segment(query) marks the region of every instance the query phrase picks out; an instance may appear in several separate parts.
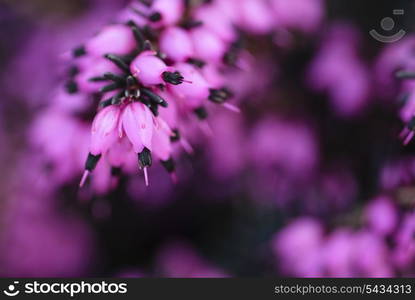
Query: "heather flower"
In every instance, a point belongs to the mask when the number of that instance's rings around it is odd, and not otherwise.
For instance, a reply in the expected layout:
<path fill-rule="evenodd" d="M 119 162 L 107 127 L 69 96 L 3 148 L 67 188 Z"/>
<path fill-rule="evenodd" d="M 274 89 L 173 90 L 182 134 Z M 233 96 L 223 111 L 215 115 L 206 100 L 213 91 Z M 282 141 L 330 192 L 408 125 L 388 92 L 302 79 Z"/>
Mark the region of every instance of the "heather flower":
<path fill-rule="evenodd" d="M 188 60 L 194 57 L 194 50 L 192 40 L 190 35 L 187 31 L 182 28 L 176 26 L 168 28 L 163 32 L 160 38 L 160 48 L 161 52 L 165 54 L 167 58 L 173 61 L 178 62 L 183 62 Z"/>
<path fill-rule="evenodd" d="M 193 42 L 194 54 L 195 58 L 214 64 L 217 64 L 221 62 L 225 54 L 228 50 L 228 45 L 214 33 L 208 29 L 203 27 L 198 27 L 190 31 L 190 36 Z"/>
<path fill-rule="evenodd" d="M 174 72 L 172 68 L 168 67 L 161 59 L 157 57 L 155 52 L 149 51 L 145 51 L 133 60 L 131 64 L 131 72 L 142 84 L 146 86 L 157 85 L 166 83 L 170 83 L 176 85 L 180 85 L 183 81 L 183 77 L 179 74 Z"/>
<path fill-rule="evenodd" d="M 369 228 L 374 232 L 382 236 L 388 235 L 393 233 L 398 223 L 398 213 L 397 209 L 394 204 L 389 198 L 385 197 L 381 197 L 371 202 L 365 209 L 365 218 Z"/>
<path fill-rule="evenodd" d="M 332 27 L 326 37 L 320 50 L 310 67 L 308 78 L 310 87 L 316 91 L 325 92 L 329 95 L 332 109 L 340 116 L 348 117 L 357 115 L 367 106 L 370 94 L 370 88 L 371 84 L 367 66 L 365 66 L 358 54 L 358 43 L 356 42 L 359 38 L 358 33 L 354 28 L 347 25 L 337 25 Z"/>
<path fill-rule="evenodd" d="M 266 1 L 248 0 L 235 1 L 236 10 L 237 9 L 239 14 L 238 23 L 243 29 L 251 33 L 256 34 L 268 34 L 273 29 L 274 23 L 274 18 L 271 11 L 270 7 Z"/>
<path fill-rule="evenodd" d="M 316 31 L 321 23 L 324 16 L 324 0 L 293 0 L 289 1 L 281 0 L 271 0 L 271 6 L 273 10 L 273 15 L 278 25 L 288 29 L 296 29 L 308 33 Z"/>
<path fill-rule="evenodd" d="M 106 54 L 110 53 L 122 56 L 130 53 L 134 50 L 136 46 L 135 39 L 133 33 L 129 27 L 125 25 L 121 24 L 115 24 L 104 27 L 96 36 L 89 40 L 83 48 L 79 48 L 74 50 L 74 55 L 80 56 L 86 53 L 92 56 L 101 57 Z"/>
<path fill-rule="evenodd" d="M 321 255 L 320 248 L 323 241 L 323 229 L 320 223 L 310 218 L 300 218 L 290 224 L 276 235 L 275 236 L 272 242 L 272 247 L 276 255 L 280 258 L 279 260 L 281 264 L 280 267 L 284 273 L 291 276 L 312 277 L 323 276 L 323 270 L 321 262 Z"/>

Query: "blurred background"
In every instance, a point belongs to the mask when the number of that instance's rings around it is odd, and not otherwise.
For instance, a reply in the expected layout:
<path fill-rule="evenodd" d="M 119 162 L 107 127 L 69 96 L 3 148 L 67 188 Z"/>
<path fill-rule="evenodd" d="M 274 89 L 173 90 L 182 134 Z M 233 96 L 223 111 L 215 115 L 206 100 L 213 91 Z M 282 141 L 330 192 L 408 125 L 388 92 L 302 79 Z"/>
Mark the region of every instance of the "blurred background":
<path fill-rule="evenodd" d="M 61 55 L 85 41 L 123 9 L 129 1 L 109 0 L 0 0 L 0 166 L 2 173 L 0 184 L 0 276 L 252 277 L 279 276 L 318 277 L 332 276 L 394 277 L 415 275 L 415 179 L 415 145 L 403 146 L 398 136 L 404 125 L 400 112 L 402 105 L 402 83 L 394 78 L 394 72 L 405 66 L 415 52 L 413 37 L 415 8 L 412 1 L 318 1 L 319 19 L 315 27 L 300 24 L 289 33 L 281 32 L 272 36 L 245 35 L 245 45 L 255 59 L 255 72 L 233 76 L 231 85 L 238 91 L 241 114 L 218 110 L 211 116 L 212 137 L 191 141 L 196 151 L 193 155 L 181 154 L 178 163 L 179 184 L 174 184 L 158 165 L 151 169 L 151 185 L 146 189 L 140 175 L 121 175 L 118 187 L 107 190 L 105 181 L 80 191 L 78 187 L 85 153 L 79 159 L 76 153 L 86 139 L 75 142 L 69 138 L 80 127 L 89 126 L 91 117 L 83 100 L 76 97 L 57 105 L 71 112 L 70 118 L 56 110 L 51 113 L 51 99 L 59 98 L 59 85 L 67 75 L 60 62 Z M 407 33 L 403 39 L 390 44 L 378 41 L 368 33 L 373 29 L 387 37 L 403 29 Z M 387 31 L 381 21 L 388 16 L 396 22 Z M 404 15 L 393 15 L 393 9 L 404 9 Z M 287 14 L 295 20 L 297 13 L 289 10 Z"/>

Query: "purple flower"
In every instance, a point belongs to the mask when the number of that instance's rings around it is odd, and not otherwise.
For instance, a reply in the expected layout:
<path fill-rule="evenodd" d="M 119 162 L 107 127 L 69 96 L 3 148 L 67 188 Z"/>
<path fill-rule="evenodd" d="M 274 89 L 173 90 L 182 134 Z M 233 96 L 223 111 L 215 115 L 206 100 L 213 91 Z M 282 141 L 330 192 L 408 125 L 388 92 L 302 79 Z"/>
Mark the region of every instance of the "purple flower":
<path fill-rule="evenodd" d="M 360 58 L 358 52 L 358 42 L 359 38 L 358 33 L 352 26 L 343 24 L 331 27 L 324 40 L 321 49 L 312 63 L 308 75 L 308 81 L 311 88 L 317 91 L 325 92 L 329 95 L 331 106 L 334 112 L 342 116 L 347 117 L 353 116 L 360 113 L 367 105 L 369 100 L 371 83 L 368 68 Z"/>

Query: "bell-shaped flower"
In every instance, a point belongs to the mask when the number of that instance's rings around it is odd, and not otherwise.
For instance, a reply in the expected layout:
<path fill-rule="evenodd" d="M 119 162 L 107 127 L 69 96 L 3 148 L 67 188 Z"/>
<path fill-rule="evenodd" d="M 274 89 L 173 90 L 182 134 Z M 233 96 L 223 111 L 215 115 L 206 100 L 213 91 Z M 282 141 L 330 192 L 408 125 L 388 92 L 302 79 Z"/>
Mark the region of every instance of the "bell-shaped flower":
<path fill-rule="evenodd" d="M 120 135 L 122 135 L 122 130 L 133 145 L 134 152 L 138 153 L 142 152 L 144 148 L 149 148 L 147 149 L 152 150 L 152 140 L 154 123 L 153 116 L 149 108 L 143 104 L 138 102 L 134 102 L 127 105 L 124 110 L 121 118 L 122 124 L 122 128 L 120 127 Z"/>
<path fill-rule="evenodd" d="M 188 32 L 180 27 L 172 27 L 167 29 L 161 34 L 160 39 L 160 49 L 162 53 L 175 62 L 182 62 L 194 56 L 194 50 L 192 40 Z"/>
<path fill-rule="evenodd" d="M 121 24 L 116 24 L 107 26 L 94 37 L 85 45 L 85 49 L 86 53 L 94 56 L 101 57 L 106 54 L 127 55 L 135 49 L 137 45 L 132 30 L 128 26 Z"/>
<path fill-rule="evenodd" d="M 228 49 L 228 45 L 213 32 L 206 28 L 202 27 L 198 27 L 198 28 L 191 30 L 191 38 L 192 40 L 196 58 L 197 58 L 210 63 L 217 64 L 221 62 L 224 56 Z"/>
<path fill-rule="evenodd" d="M 152 152 L 156 157 L 162 161 L 167 161 L 171 156 L 172 148 L 171 141 L 171 137 L 174 135 L 170 128 L 166 122 L 160 118 L 156 118 L 156 125 L 154 129 L 152 140 L 153 149 Z"/>
<path fill-rule="evenodd" d="M 100 155 L 108 150 L 118 138 L 117 133 L 117 128 L 119 123 L 120 115 L 120 107 L 112 105 L 101 110 L 96 116 L 94 120 L 92 125 L 91 136 L 90 153 L 95 156 Z"/>
<path fill-rule="evenodd" d="M 147 86 L 163 84 L 167 82 L 174 85 L 182 84 L 184 78 L 180 73 L 174 72 L 172 68 L 167 66 L 165 62 L 158 57 L 157 57 L 155 52 L 151 51 L 145 51 L 136 57 L 132 62 L 130 68 L 131 72 L 143 85 Z"/>
<path fill-rule="evenodd" d="M 204 101 L 208 99 L 209 95 L 209 85 L 198 69 L 189 64 L 183 63 L 175 64 L 175 68 L 190 82 L 184 82 L 180 85 L 171 86 L 170 89 L 181 102 L 183 104 L 184 108 L 193 109 L 200 107 Z"/>

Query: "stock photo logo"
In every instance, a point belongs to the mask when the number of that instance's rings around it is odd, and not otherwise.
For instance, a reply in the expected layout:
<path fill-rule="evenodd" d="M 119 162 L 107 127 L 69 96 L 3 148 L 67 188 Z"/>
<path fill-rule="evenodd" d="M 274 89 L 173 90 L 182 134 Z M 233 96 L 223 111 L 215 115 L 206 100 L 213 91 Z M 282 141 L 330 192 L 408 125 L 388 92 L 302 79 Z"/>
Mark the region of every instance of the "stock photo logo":
<path fill-rule="evenodd" d="M 391 35 L 384 35 L 380 33 L 375 29 L 373 29 L 368 33 L 376 40 L 383 43 L 392 43 L 396 42 L 400 40 L 406 35 L 406 31 L 402 29 Z M 380 25 L 383 31 L 386 33 L 386 32 L 391 33 L 394 29 L 396 24 L 394 19 L 390 17 L 386 17 L 381 20 Z M 393 15 L 396 16 L 403 16 L 404 14 L 404 10 L 402 9 L 397 9 L 393 10 Z"/>
<path fill-rule="evenodd" d="M 4 294 L 11 297 L 17 296 L 20 292 L 17 288 L 16 290 L 16 286 L 19 282 L 18 281 L 14 281 L 12 285 L 11 283 L 8 287 L 8 289 L 3 291 Z"/>

